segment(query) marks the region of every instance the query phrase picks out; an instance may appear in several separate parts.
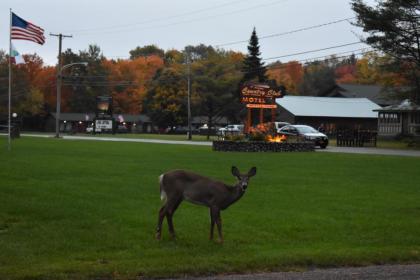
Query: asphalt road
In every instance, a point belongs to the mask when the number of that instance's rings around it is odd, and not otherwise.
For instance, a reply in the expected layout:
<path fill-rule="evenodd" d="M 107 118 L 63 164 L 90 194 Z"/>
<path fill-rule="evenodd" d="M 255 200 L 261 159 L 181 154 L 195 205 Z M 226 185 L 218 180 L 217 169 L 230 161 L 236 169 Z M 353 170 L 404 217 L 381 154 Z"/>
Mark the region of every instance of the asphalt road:
<path fill-rule="evenodd" d="M 323 152 L 344 153 L 382 155 L 405 156 L 416 157 L 420 157 L 420 150 L 410 150 L 390 149 L 370 148 L 348 147 L 341 147 L 329 146 L 325 149 L 316 149 L 316 152 Z M 82 136 L 75 136 L 63 135 L 62 138 L 66 140 L 79 140 L 102 141 L 132 142 L 151 143 L 169 144 L 176 145 L 190 145 L 211 146 L 213 142 L 199 141 L 183 141 L 169 140 L 147 139 L 118 138 L 116 137 L 104 137 Z M 21 136 L 26 137 L 46 137 L 44 138 L 53 137 L 50 135 L 22 134 L 21 134 Z"/>
<path fill-rule="evenodd" d="M 240 275 L 224 275 L 208 277 L 190 278 L 183 278 L 181 279 L 202 280 L 283 280 L 392 280 L 420 280 L 420 264 L 415 264 L 413 265 L 386 265 L 362 267 L 350 268 L 318 269 L 304 272 L 284 272 L 264 273 Z"/>

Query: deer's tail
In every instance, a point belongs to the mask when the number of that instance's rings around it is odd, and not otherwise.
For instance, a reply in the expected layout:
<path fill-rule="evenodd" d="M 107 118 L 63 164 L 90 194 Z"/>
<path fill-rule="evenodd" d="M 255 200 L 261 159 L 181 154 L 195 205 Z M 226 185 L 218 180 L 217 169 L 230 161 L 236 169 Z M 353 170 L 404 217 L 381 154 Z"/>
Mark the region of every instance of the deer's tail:
<path fill-rule="evenodd" d="M 161 201 L 166 202 L 167 198 L 167 194 L 166 193 L 163 189 L 163 182 L 164 174 L 161 174 L 159 177 L 160 193 L 160 197 Z"/>

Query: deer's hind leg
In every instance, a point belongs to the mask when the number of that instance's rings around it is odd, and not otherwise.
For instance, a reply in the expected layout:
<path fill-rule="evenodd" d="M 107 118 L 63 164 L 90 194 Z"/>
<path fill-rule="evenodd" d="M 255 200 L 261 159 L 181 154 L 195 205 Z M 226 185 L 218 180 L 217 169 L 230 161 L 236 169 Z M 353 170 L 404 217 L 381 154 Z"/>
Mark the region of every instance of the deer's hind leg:
<path fill-rule="evenodd" d="M 164 218 L 166 215 L 166 204 L 163 206 L 162 206 L 159 212 L 158 223 L 156 231 L 156 236 L 155 234 L 156 239 L 160 240 L 161 239 L 161 235 L 162 225 Z"/>
<path fill-rule="evenodd" d="M 171 237 L 174 238 L 176 237 L 172 219 L 174 212 L 175 212 L 182 201 L 183 200 L 182 196 L 181 196 L 168 201 L 166 210 L 167 208 L 166 215 L 168 224 L 169 232 Z"/>

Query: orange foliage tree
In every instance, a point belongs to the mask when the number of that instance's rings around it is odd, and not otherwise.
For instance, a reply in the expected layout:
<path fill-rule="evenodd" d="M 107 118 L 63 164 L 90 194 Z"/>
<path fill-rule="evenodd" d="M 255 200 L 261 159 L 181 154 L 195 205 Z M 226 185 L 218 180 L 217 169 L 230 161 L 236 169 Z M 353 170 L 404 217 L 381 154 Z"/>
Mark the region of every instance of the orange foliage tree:
<path fill-rule="evenodd" d="M 276 80 L 277 84 L 282 85 L 286 87 L 287 91 L 293 94 L 297 94 L 298 90 L 298 85 L 301 83 L 304 71 L 303 70 L 302 64 L 296 61 L 292 61 L 284 64 L 279 62 L 273 64 L 268 67 L 267 74 L 270 79 Z"/>
<path fill-rule="evenodd" d="M 122 113 L 137 114 L 143 111 L 142 103 L 146 92 L 146 84 L 151 81 L 157 70 L 163 67 L 164 63 L 163 59 L 155 55 L 151 56 L 143 57 L 139 57 L 132 60 L 116 60 L 118 61 L 108 60 L 104 61 L 104 66 L 109 70 L 109 81 L 112 86 L 111 93 L 113 97 L 114 109 L 115 113 Z"/>

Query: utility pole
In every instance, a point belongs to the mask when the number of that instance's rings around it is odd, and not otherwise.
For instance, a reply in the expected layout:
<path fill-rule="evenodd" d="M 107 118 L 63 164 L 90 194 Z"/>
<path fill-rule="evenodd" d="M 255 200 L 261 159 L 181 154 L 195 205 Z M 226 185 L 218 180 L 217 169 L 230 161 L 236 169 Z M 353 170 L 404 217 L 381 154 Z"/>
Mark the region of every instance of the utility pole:
<path fill-rule="evenodd" d="M 187 98 L 188 116 L 188 140 L 192 140 L 191 118 L 191 91 L 190 81 L 191 83 L 191 65 L 190 61 L 189 52 L 187 52 L 187 91 Z"/>
<path fill-rule="evenodd" d="M 62 61 L 61 57 L 62 49 L 62 38 L 72 38 L 72 35 L 54 34 L 50 33 L 50 36 L 55 36 L 59 38 L 59 50 L 58 55 L 57 76 L 57 83 L 56 81 L 57 86 L 56 115 L 56 133 L 55 137 L 59 139 L 59 125 L 61 106 L 61 91 L 62 77 L 61 73 Z"/>

